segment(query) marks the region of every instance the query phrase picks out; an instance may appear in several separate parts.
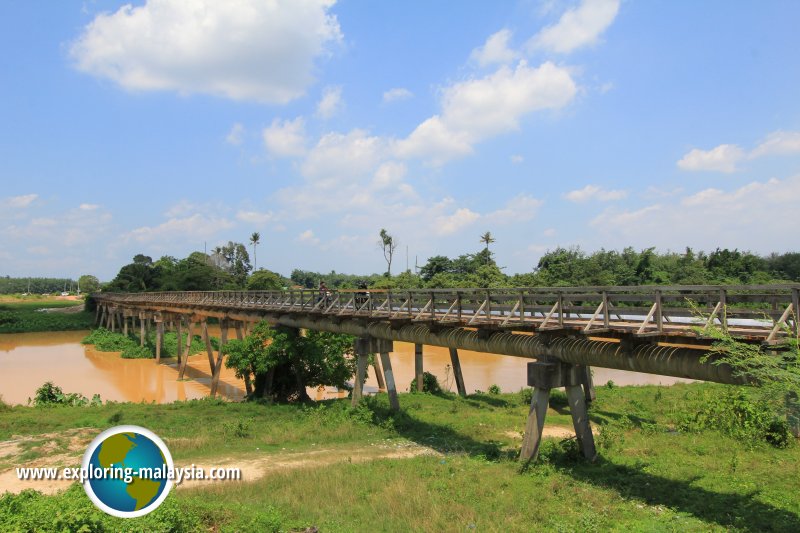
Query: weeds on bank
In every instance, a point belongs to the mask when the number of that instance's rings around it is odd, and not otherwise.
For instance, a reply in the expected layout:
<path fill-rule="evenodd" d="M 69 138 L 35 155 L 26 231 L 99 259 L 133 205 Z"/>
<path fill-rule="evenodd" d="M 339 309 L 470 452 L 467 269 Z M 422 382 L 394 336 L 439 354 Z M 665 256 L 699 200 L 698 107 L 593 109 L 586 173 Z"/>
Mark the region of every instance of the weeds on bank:
<path fill-rule="evenodd" d="M 141 346 L 141 340 L 131 332 L 127 336 L 121 333 L 112 332 L 104 328 L 99 328 L 94 330 L 82 340 L 82 344 L 92 344 L 98 351 L 107 352 L 121 352 L 121 357 L 129 359 L 140 358 L 154 358 L 156 350 L 156 336 L 155 332 L 149 332 L 145 338 L 145 345 Z M 178 344 L 177 332 L 166 332 L 163 337 L 161 357 L 165 358 L 176 357 Z M 207 348 L 200 335 L 193 335 L 189 350 L 190 354 L 205 352 Z M 185 351 L 187 334 L 181 333 L 181 345 Z M 211 338 L 212 349 L 218 349 L 218 342 L 216 338 Z"/>
<path fill-rule="evenodd" d="M 94 317 L 91 313 L 84 311 L 73 313 L 49 312 L 45 309 L 71 307 L 75 306 L 76 302 L 51 301 L 39 302 L 5 302 L 0 305 L 0 333 L 14 333 L 77 330 L 91 329 Z"/>

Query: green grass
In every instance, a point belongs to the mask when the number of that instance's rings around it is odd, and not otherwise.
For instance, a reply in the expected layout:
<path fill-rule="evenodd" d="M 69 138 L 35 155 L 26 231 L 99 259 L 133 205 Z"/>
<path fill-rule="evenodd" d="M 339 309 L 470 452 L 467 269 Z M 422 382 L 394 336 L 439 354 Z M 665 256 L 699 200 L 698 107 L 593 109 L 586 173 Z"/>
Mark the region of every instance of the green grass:
<path fill-rule="evenodd" d="M 381 444 L 410 442 L 430 447 L 441 455 L 357 463 L 343 462 L 332 465 L 280 471 L 250 483 L 230 483 L 173 492 L 162 507 L 143 521 L 117 522 L 94 511 L 88 500 L 75 490 L 52 497 L 32 495 L 0 498 L 0 524 L 9 516 L 30 520 L 31 526 L 15 525 L 11 530 L 58 530 L 42 521 L 59 515 L 99 523 L 93 530 L 155 529 L 182 531 L 278 531 L 317 526 L 322 531 L 800 531 L 800 501 L 797 490 L 800 447 L 796 442 L 779 449 L 761 440 L 746 440 L 708 429 L 678 430 L 710 401 L 721 398 L 730 387 L 707 384 L 690 385 L 600 388 L 589 415 L 600 432 L 596 439 L 600 456 L 594 465 L 579 459 L 574 440 L 545 440 L 538 462 L 522 470 L 516 460 L 528 407 L 522 394 L 474 395 L 464 398 L 403 393 L 400 398 L 403 413 L 390 414 L 385 395 L 369 399 L 356 409 L 350 409 L 346 399 L 314 405 L 268 405 L 199 400 L 163 405 L 109 403 L 101 406 L 36 408 L 17 406 L 0 409 L 0 437 L 35 435 L 78 427 L 104 429 L 117 424 L 144 425 L 166 440 L 176 462 L 213 464 L 213 457 L 252 459 L 278 452 L 300 452 L 324 447 L 351 451 Z M 545 424 L 567 426 L 572 422 L 562 396 L 555 395 Z M 66 530 L 84 523 L 77 519 Z"/>
<path fill-rule="evenodd" d="M 50 312 L 38 311 L 41 309 L 66 308 L 81 304 L 81 302 L 57 300 L 48 300 L 20 301 L 4 299 L 0 304 L 0 333 L 14 333 L 52 331 L 81 330 L 89 329 L 92 325 L 94 318 L 93 314 L 85 311 L 74 313 Z"/>

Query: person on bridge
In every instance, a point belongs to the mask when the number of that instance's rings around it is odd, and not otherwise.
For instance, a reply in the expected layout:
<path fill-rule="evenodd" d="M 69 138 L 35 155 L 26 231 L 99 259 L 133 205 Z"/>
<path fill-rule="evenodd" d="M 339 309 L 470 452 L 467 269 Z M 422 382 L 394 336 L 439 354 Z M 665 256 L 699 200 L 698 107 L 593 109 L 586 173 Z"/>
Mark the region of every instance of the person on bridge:
<path fill-rule="evenodd" d="M 328 300 L 330 293 L 324 281 L 325 280 L 321 280 L 319 284 L 319 295 L 318 302 L 324 301 L 324 305 L 328 305 Z"/>

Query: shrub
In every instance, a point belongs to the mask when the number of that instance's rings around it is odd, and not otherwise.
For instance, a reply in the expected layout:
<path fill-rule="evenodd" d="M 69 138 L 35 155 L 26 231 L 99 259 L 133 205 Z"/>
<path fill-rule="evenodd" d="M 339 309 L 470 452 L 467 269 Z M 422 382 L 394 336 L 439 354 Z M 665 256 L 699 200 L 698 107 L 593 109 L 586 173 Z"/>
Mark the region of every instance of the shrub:
<path fill-rule="evenodd" d="M 75 406 L 96 405 L 101 405 L 102 401 L 99 395 L 95 394 L 91 400 L 78 393 L 64 393 L 61 388 L 48 381 L 37 389 L 34 398 L 32 402 L 35 407 L 41 407 L 61 405 Z"/>
<path fill-rule="evenodd" d="M 492 384 L 488 389 L 488 393 L 494 395 L 498 395 L 502 392 L 499 386 L 495 384 Z"/>
<path fill-rule="evenodd" d="M 423 392 L 434 394 L 440 394 L 442 390 L 435 375 L 428 372 L 423 372 Z M 416 377 L 411 381 L 410 388 L 410 392 L 417 392 L 417 382 Z"/>

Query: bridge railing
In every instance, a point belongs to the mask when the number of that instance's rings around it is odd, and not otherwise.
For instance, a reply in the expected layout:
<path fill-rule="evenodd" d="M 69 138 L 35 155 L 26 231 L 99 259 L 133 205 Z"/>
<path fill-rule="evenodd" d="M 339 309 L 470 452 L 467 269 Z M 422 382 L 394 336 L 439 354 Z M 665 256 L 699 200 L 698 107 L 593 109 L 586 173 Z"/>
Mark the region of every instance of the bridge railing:
<path fill-rule="evenodd" d="M 709 326 L 716 324 L 744 336 L 759 337 L 771 342 L 786 335 L 786 329 L 797 335 L 800 284 L 790 285 L 706 286 L 543 287 L 527 288 L 373 290 L 335 290 L 293 289 L 282 291 L 204 291 L 136 293 L 99 293 L 93 296 L 100 302 L 180 308 L 214 308 L 357 316 L 394 320 L 429 321 L 478 327 L 529 328 L 539 330 L 570 328 L 590 333 L 613 329 L 627 329 L 638 335 L 651 335 L 686 329 L 691 325 Z"/>

